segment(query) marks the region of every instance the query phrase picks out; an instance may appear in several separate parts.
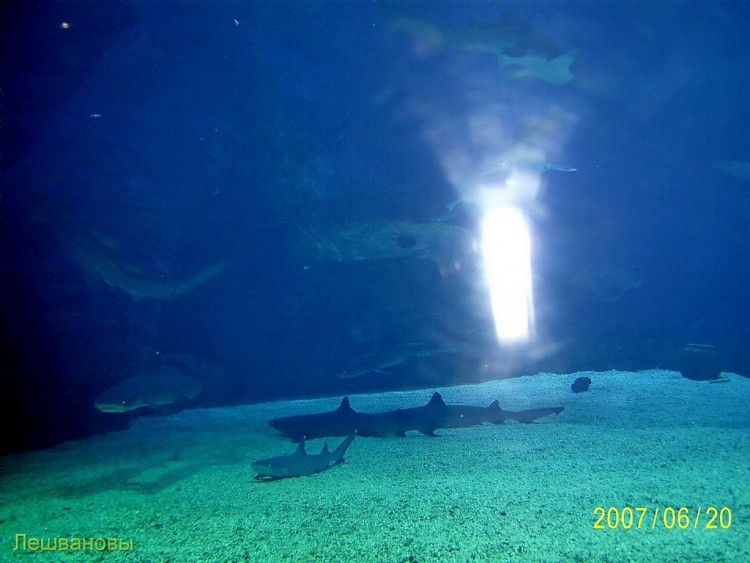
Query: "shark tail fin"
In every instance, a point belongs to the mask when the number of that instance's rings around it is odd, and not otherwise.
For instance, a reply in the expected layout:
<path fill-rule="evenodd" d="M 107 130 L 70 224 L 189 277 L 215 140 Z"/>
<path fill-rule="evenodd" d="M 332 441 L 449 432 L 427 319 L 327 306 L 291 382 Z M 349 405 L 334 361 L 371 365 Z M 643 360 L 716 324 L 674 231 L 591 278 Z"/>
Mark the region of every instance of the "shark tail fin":
<path fill-rule="evenodd" d="M 353 433 L 347 437 L 341 443 L 332 453 L 333 461 L 335 463 L 340 463 L 344 461 L 344 455 L 346 451 L 351 444 L 354 440 L 356 433 Z"/>

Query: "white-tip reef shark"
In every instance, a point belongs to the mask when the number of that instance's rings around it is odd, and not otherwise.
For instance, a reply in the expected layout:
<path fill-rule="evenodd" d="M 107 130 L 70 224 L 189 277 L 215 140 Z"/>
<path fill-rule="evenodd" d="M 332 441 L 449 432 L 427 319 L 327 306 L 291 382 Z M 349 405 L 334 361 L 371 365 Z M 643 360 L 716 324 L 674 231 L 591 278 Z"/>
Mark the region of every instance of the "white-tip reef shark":
<path fill-rule="evenodd" d="M 487 423 L 500 424 L 508 420 L 514 420 L 521 423 L 531 423 L 541 417 L 561 413 L 565 407 L 546 407 L 517 411 L 508 411 L 501 409 L 497 400 L 492 402 L 488 407 L 456 405 L 447 405 L 439 393 L 435 392 L 429 402 L 424 406 L 377 413 L 359 413 L 350 406 L 349 397 L 344 397 L 336 410 L 328 412 L 277 418 L 270 420 L 269 424 L 278 431 L 296 442 L 304 439 L 335 436 L 347 436 L 354 433 L 366 437 L 406 436 L 406 432 L 414 430 L 426 435 L 435 436 L 435 430 L 442 428 L 463 428 Z"/>
<path fill-rule="evenodd" d="M 252 462 L 252 467 L 257 473 L 254 479 L 266 481 L 275 480 L 286 478 L 306 476 L 322 472 L 333 466 L 343 462 L 345 453 L 356 436 L 353 432 L 331 452 L 326 443 L 319 454 L 307 454 L 304 437 L 300 439 L 298 447 L 293 454 L 268 458 Z"/>

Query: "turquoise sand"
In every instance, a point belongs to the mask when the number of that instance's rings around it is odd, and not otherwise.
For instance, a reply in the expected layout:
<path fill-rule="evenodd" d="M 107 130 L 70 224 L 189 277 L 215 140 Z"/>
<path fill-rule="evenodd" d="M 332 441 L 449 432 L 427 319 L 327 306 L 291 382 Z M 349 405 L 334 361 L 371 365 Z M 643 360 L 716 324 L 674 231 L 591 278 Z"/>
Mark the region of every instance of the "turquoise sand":
<path fill-rule="evenodd" d="M 420 561 L 750 561 L 750 381 L 728 373 L 724 383 L 693 382 L 669 371 L 613 372 L 545 375 L 438 389 L 448 403 L 487 405 L 496 398 L 506 410 L 563 405 L 566 411 L 528 425 L 515 423 L 439 431 L 439 439 L 410 433 L 407 438 L 357 438 L 348 451 L 347 462 L 315 476 L 269 482 L 253 481 L 253 459 L 291 453 L 295 449 L 266 423 L 268 418 L 335 409 L 341 397 L 186 411 L 171 417 L 143 417 L 125 431 L 67 443 L 50 450 L 3 457 L 0 487 L 0 560 L 197 562 L 250 561 Z M 424 404 L 435 389 L 351 396 L 351 404 L 356 410 L 374 412 Z M 584 374 L 594 381 L 588 393 L 572 394 L 569 384 Z M 87 548 L 58 552 L 41 550 L 65 543 L 91 541 Z M 318 453 L 326 439 L 308 442 L 308 451 Z M 108 538 L 124 550 L 98 550 Z"/>

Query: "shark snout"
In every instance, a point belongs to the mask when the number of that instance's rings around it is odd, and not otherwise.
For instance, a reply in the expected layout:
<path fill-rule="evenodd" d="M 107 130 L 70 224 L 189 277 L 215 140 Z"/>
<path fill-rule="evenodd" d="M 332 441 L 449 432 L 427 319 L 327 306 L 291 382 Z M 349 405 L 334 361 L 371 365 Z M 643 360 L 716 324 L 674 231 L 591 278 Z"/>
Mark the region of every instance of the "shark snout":
<path fill-rule="evenodd" d="M 270 478 L 275 478 L 288 476 L 288 471 L 286 467 L 277 466 L 272 463 L 268 463 L 264 461 L 260 461 L 251 463 L 252 468 L 257 474 L 255 478 L 257 479 Z"/>

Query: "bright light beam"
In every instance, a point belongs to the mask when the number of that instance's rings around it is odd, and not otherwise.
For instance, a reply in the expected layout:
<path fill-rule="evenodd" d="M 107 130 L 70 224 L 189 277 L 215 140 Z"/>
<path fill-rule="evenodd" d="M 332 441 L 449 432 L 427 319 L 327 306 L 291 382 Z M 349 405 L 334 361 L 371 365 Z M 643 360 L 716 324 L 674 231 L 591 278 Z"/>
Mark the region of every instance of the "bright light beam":
<path fill-rule="evenodd" d="M 519 344 L 529 340 L 533 332 L 533 298 L 531 264 L 531 237 L 525 216 L 518 208 L 510 206 L 502 206 L 489 209 L 484 216 L 482 228 L 482 249 L 493 314 L 498 341 L 503 344 Z"/>

